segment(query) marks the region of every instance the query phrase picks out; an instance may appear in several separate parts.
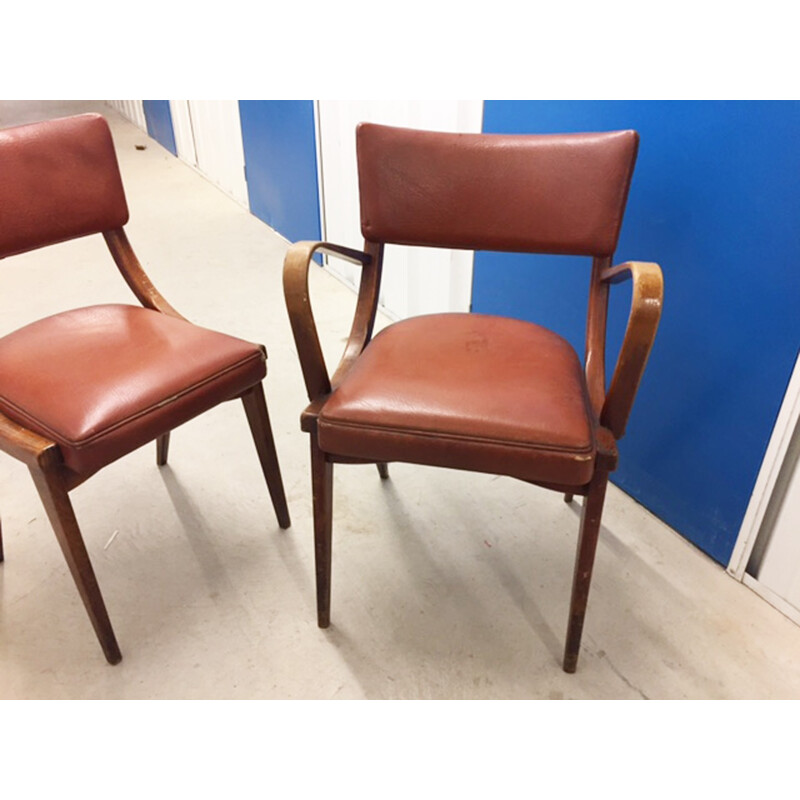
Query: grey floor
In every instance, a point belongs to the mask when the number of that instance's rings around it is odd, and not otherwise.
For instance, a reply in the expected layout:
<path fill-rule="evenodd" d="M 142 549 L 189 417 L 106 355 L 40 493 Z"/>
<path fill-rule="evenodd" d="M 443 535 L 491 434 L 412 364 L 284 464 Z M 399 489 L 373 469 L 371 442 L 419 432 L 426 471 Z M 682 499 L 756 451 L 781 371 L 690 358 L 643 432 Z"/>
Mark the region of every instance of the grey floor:
<path fill-rule="evenodd" d="M 239 404 L 219 407 L 173 433 L 169 467 L 156 468 L 154 445 L 131 454 L 74 491 L 73 500 L 124 656 L 118 667 L 106 664 L 25 467 L 0 455 L 0 501 L 6 558 L 0 569 L 0 699 L 193 698 L 643 699 L 800 698 L 800 629 L 615 487 L 608 496 L 578 673 L 568 676 L 559 669 L 580 507 L 566 505 L 559 495 L 504 478 L 394 464 L 385 483 L 369 465 L 336 468 L 332 627 L 320 631 L 315 621 L 311 503 L 307 441 L 297 422 L 306 397 L 282 298 L 281 270 L 287 243 L 192 169 L 176 159 L 106 105 L 80 102 L 0 102 L 0 127 L 95 109 L 111 122 L 131 211 L 128 235 L 154 282 L 173 305 L 197 323 L 267 344 L 270 367 L 265 386 L 293 522 L 289 531 L 278 529 Z M 97 237 L 7 259 L 2 265 L 0 334 L 65 307 L 132 299 Z M 326 357 L 337 359 L 348 330 L 353 293 L 320 269 L 311 280 Z"/>

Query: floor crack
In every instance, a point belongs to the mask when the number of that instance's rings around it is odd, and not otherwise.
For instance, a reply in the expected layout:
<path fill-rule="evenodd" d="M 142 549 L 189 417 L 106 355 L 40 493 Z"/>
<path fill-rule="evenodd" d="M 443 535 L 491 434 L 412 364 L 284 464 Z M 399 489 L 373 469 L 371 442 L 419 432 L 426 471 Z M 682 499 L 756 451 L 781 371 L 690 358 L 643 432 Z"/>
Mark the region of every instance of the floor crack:
<path fill-rule="evenodd" d="M 638 687 L 633 684 L 614 664 L 608 657 L 604 650 L 598 651 L 598 656 L 605 659 L 612 670 L 625 684 L 640 695 L 642 699 L 649 700 L 650 698 Z"/>

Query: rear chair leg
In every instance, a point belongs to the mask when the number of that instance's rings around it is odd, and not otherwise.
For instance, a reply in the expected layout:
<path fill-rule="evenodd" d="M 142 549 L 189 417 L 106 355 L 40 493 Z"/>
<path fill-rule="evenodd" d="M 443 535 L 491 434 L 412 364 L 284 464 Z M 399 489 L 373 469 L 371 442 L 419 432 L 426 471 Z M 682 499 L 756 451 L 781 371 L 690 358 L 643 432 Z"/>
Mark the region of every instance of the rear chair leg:
<path fill-rule="evenodd" d="M 260 383 L 241 396 L 262 469 L 280 527 L 284 529 L 289 528 L 291 523 L 272 431 L 262 385 Z"/>
<path fill-rule="evenodd" d="M 157 466 L 163 466 L 167 464 L 170 436 L 170 432 L 168 432 L 157 438 Z"/>
<path fill-rule="evenodd" d="M 376 465 L 381 479 L 385 480 L 389 478 L 388 464 L 384 462 L 378 462 Z"/>
<path fill-rule="evenodd" d="M 45 509 L 107 660 L 111 664 L 119 663 L 122 657 L 108 615 L 66 488 L 60 475 L 54 469 L 41 465 L 30 465 L 30 471 Z"/>
<path fill-rule="evenodd" d="M 569 620 L 563 664 L 564 671 L 573 674 L 576 670 L 593 568 L 608 477 L 608 471 L 598 470 L 589 487 L 589 491 L 584 501 L 581 518 L 579 539 L 574 573 Z"/>
<path fill-rule="evenodd" d="M 315 441 L 315 433 L 311 433 L 311 459 L 316 579 L 318 623 L 319 628 L 328 628 L 330 621 L 332 543 L 332 516 L 333 464 L 327 460 L 324 452 L 320 450 Z"/>

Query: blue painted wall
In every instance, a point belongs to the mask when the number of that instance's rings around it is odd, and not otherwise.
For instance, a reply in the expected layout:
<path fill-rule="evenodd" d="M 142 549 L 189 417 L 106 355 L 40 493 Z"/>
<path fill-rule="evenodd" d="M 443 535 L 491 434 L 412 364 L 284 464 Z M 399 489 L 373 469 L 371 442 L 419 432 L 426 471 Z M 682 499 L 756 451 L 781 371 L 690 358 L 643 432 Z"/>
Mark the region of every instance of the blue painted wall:
<path fill-rule="evenodd" d="M 143 104 L 148 134 L 173 154 L 177 156 L 177 150 L 174 135 L 174 131 L 170 108 L 168 100 L 144 100 Z"/>
<path fill-rule="evenodd" d="M 251 212 L 290 241 L 321 238 L 313 101 L 239 101 L 249 199 Z"/>
<path fill-rule="evenodd" d="M 719 562 L 727 565 L 797 356 L 800 333 L 800 102 L 570 101 L 487 101 L 484 108 L 485 132 L 566 132 L 634 128 L 642 135 L 639 156 L 615 261 L 647 260 L 660 262 L 665 276 L 665 305 L 658 336 L 620 451 L 620 468 L 612 477 L 617 484 Z M 476 253 L 472 310 L 508 314 L 556 328 L 583 354 L 589 263 L 583 259 Z M 609 376 L 627 318 L 630 288 L 613 287 L 609 323 Z"/>

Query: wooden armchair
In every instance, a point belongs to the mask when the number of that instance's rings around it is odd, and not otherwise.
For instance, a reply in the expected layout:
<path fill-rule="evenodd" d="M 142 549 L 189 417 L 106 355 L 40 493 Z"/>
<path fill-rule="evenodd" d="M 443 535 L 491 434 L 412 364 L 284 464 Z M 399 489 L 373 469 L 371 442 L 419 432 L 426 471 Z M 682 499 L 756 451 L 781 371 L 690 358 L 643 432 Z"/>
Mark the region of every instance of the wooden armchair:
<path fill-rule="evenodd" d="M 298 242 L 287 253 L 284 269 L 285 296 L 310 403 L 301 416 L 301 428 L 310 434 L 314 519 L 318 624 L 327 628 L 330 618 L 333 463 L 376 462 L 382 477 L 387 477 L 387 462 L 398 461 L 507 475 L 564 493 L 567 500 L 584 495 L 563 669 L 575 672 L 608 476 L 617 464 L 617 450 L 656 332 L 662 304 L 662 274 L 657 264 L 634 262 L 611 267 L 636 157 L 639 136 L 633 131 L 559 135 L 494 135 L 437 133 L 363 124 L 356 129 L 363 252 L 326 243 Z M 557 334 L 528 322 L 480 314 L 433 314 L 396 322 L 371 339 L 378 299 L 383 253 L 386 244 L 591 256 L 585 370 L 571 346 Z M 308 293 L 308 268 L 316 251 L 360 264 L 362 273 L 354 320 L 341 363 L 329 379 L 318 339 Z M 627 278 L 633 279 L 633 302 L 626 334 L 608 392 L 604 372 L 608 285 Z"/>
<path fill-rule="evenodd" d="M 266 371 L 265 348 L 188 323 L 159 293 L 142 270 L 123 229 L 128 211 L 110 131 L 102 116 L 91 114 L 0 130 L 0 259 L 89 234 L 102 233 L 119 270 L 142 306 L 99 305 L 67 311 L 32 323 L 0 339 L 0 449 L 27 464 L 108 662 L 119 663 L 121 655 L 68 494 L 101 468 L 152 440 L 157 440 L 157 464 L 166 465 L 170 430 L 225 400 L 241 397 L 280 527 L 289 527 L 290 521 L 262 386 Z"/>

